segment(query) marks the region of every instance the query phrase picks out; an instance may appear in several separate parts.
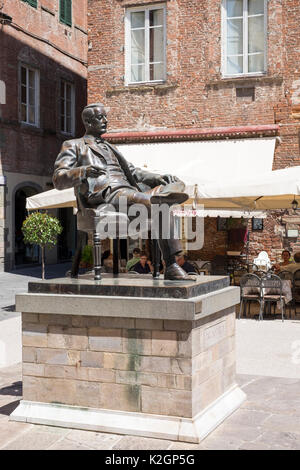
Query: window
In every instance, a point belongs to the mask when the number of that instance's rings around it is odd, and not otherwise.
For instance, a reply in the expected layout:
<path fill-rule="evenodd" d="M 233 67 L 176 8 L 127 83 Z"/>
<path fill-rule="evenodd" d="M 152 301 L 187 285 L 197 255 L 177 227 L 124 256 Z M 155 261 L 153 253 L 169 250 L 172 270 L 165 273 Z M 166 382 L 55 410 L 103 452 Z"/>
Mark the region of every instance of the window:
<path fill-rule="evenodd" d="M 266 29 L 267 7 L 267 0 L 223 0 L 223 31 L 222 35 L 223 39 L 223 75 L 230 75 L 228 76 L 251 74 L 258 74 L 266 72 Z"/>
<path fill-rule="evenodd" d="M 22 0 L 26 3 L 27 3 L 32 6 L 36 8 L 37 8 L 37 0 Z"/>
<path fill-rule="evenodd" d="M 60 21 L 65 24 L 69 26 L 72 26 L 72 0 L 60 0 Z"/>
<path fill-rule="evenodd" d="M 219 217 L 217 219 L 217 230 L 220 231 L 226 231 L 227 229 L 227 218 Z"/>
<path fill-rule="evenodd" d="M 61 132 L 69 134 L 74 134 L 75 130 L 74 121 L 75 121 L 74 116 L 74 88 L 73 84 L 63 80 L 61 80 L 60 87 L 60 128 Z"/>
<path fill-rule="evenodd" d="M 20 101 L 21 107 L 20 112 L 21 116 L 20 117 L 22 122 L 33 125 L 38 126 L 39 120 L 39 112 L 38 114 L 39 106 L 39 72 L 32 68 L 21 64 L 20 71 Z"/>
<path fill-rule="evenodd" d="M 263 229 L 263 219 L 261 218 L 252 218 L 252 230 L 255 231 L 262 231 Z"/>
<path fill-rule="evenodd" d="M 136 8 L 127 10 L 126 15 L 125 41 L 126 55 L 126 67 L 125 80 L 126 84 L 131 83 L 161 81 L 165 80 L 166 75 L 165 70 L 165 9 L 164 5 L 153 6 Z"/>

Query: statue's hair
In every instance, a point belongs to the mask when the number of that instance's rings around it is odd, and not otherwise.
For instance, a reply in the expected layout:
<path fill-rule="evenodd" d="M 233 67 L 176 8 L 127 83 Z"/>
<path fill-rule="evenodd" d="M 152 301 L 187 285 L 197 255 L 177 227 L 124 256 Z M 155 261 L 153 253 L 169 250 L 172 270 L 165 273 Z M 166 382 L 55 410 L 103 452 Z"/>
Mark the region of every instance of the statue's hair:
<path fill-rule="evenodd" d="M 86 123 L 91 116 L 92 115 L 94 114 L 94 108 L 99 107 L 103 107 L 104 109 L 104 104 L 100 103 L 92 103 L 86 106 L 85 106 L 82 112 L 82 117 L 83 123 Z"/>

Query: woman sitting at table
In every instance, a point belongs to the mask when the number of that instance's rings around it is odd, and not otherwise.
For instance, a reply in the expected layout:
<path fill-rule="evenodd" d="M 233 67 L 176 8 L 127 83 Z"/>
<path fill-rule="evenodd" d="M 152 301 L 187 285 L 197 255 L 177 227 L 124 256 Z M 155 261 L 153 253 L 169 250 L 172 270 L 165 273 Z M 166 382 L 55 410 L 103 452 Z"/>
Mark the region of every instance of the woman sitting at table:
<path fill-rule="evenodd" d="M 284 250 L 283 250 L 281 255 L 282 259 L 282 262 L 278 263 L 273 265 L 274 270 L 277 272 L 284 270 L 286 270 L 287 266 L 292 265 L 290 264 L 295 264 L 294 261 L 291 260 L 291 253 L 289 252 L 290 251 L 286 249 Z M 296 258 L 297 252 L 294 257 L 296 261 Z"/>
<path fill-rule="evenodd" d="M 140 260 L 133 266 L 132 266 L 131 270 L 140 274 L 148 274 L 152 272 L 153 270 L 153 268 L 150 261 L 149 261 L 145 252 L 141 252 L 140 255 Z"/>

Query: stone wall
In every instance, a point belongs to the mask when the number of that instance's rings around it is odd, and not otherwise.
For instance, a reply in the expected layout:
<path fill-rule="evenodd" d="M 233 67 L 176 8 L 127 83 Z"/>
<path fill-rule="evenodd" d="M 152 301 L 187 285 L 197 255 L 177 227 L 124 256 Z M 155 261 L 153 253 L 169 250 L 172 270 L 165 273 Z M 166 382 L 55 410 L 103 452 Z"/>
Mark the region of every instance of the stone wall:
<path fill-rule="evenodd" d="M 234 308 L 232 307 L 199 320 L 191 321 L 160 320 L 23 313 L 23 394 L 24 400 L 118 410 L 187 417 L 192 417 L 205 408 L 235 383 L 235 317 Z"/>

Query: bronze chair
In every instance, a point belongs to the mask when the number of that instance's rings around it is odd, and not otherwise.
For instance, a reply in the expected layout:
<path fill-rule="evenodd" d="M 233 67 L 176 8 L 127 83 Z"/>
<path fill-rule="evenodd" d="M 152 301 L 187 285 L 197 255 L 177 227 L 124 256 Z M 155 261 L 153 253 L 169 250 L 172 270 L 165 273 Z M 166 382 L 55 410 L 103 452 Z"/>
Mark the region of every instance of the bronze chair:
<path fill-rule="evenodd" d="M 101 280 L 101 235 L 104 231 L 104 227 L 108 223 L 112 225 L 116 228 L 116 236 L 113 240 L 113 274 L 119 274 L 119 239 L 126 234 L 129 221 L 127 214 L 120 212 L 111 211 L 109 205 L 103 205 L 102 209 L 86 208 L 82 203 L 79 196 L 77 196 L 78 213 L 77 214 L 77 228 L 78 232 L 77 241 L 77 249 L 73 261 L 71 271 L 71 277 L 77 277 L 78 275 L 84 240 L 85 238 L 84 234 L 92 231 L 93 237 L 93 248 L 94 280 Z M 152 253 L 154 269 L 153 275 L 154 279 L 159 277 L 159 259 L 160 253 L 157 240 L 152 240 Z"/>

